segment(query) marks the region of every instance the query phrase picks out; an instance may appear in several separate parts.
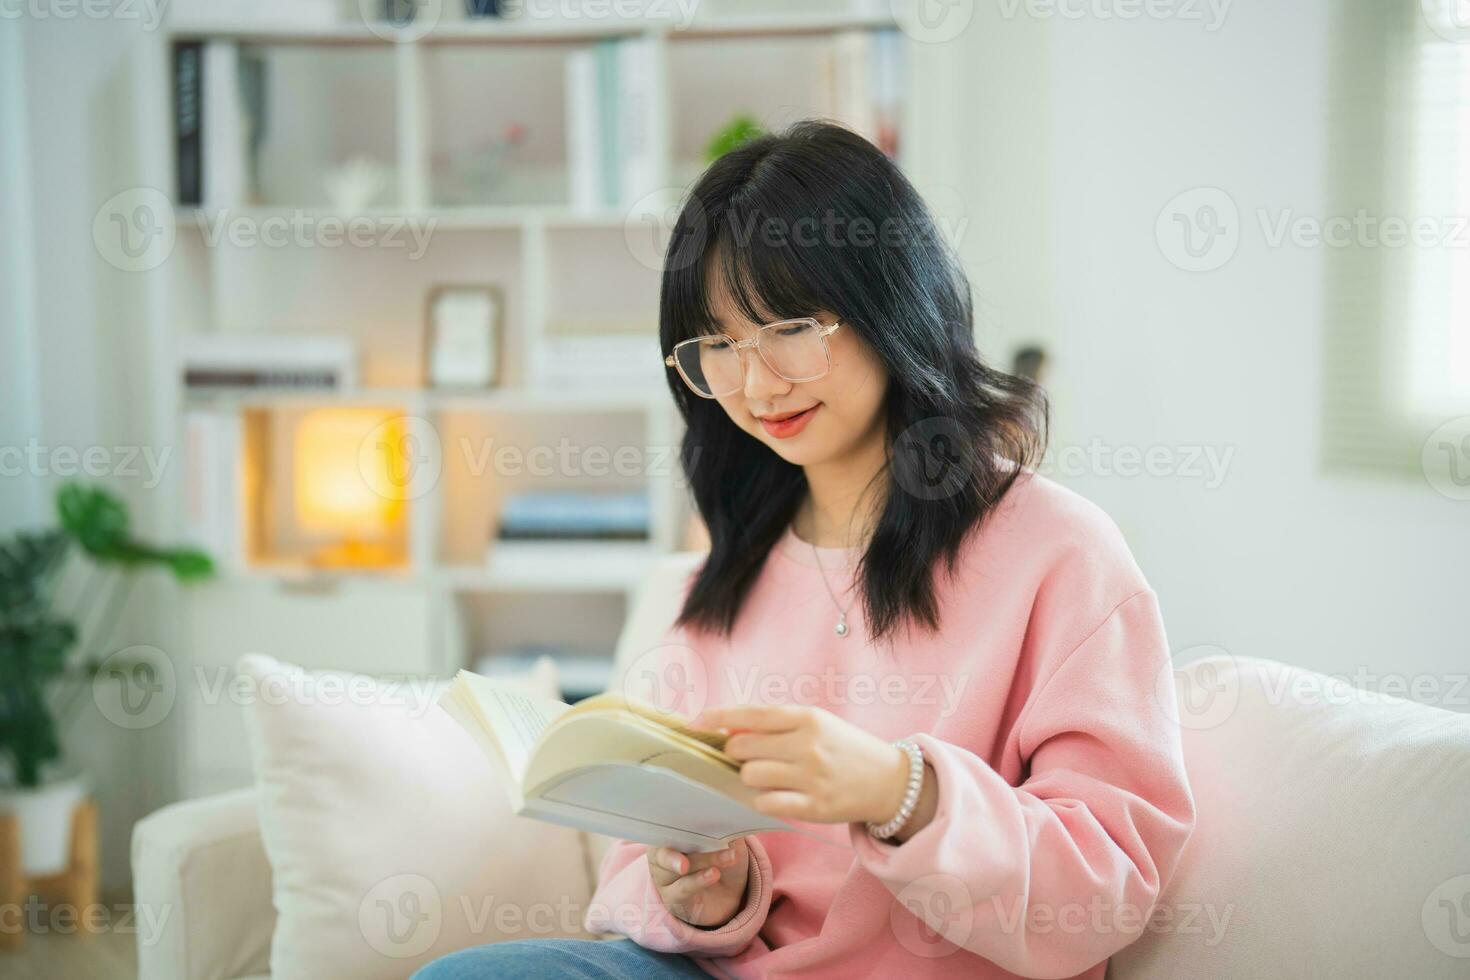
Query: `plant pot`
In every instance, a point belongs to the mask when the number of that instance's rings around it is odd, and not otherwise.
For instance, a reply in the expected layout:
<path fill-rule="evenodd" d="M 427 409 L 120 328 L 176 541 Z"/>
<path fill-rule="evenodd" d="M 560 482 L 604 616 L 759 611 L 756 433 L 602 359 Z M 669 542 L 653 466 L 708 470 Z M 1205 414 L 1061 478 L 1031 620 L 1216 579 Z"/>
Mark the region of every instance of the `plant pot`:
<path fill-rule="evenodd" d="M 44 877 L 62 873 L 69 868 L 72 814 L 87 792 L 86 780 L 80 775 L 60 775 L 46 780 L 36 787 L 0 786 L 0 813 L 12 812 L 17 815 L 21 845 L 21 864 L 26 877 Z"/>

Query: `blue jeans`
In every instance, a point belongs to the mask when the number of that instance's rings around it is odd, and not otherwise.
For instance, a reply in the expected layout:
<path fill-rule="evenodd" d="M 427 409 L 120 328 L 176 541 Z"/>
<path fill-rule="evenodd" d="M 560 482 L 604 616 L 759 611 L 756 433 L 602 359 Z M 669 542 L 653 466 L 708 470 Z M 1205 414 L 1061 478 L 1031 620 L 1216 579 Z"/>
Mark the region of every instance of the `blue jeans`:
<path fill-rule="evenodd" d="M 469 948 L 440 957 L 414 973 L 409 980 L 490 980 L 503 977 L 521 980 L 544 980 L 548 978 L 574 978 L 580 980 L 706 980 L 709 976 L 691 960 L 681 955 L 649 951 L 629 940 L 528 939 L 507 941 Z"/>

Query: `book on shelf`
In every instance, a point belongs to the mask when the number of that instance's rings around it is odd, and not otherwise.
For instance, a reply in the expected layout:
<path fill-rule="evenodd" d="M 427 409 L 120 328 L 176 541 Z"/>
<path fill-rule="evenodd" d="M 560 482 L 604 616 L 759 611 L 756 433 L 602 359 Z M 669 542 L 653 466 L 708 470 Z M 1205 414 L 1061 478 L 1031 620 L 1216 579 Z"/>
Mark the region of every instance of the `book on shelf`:
<path fill-rule="evenodd" d="M 739 764 L 724 752 L 725 736 L 695 729 L 683 718 L 619 693 L 602 693 L 572 705 L 528 696 L 509 684 L 461 669 L 438 703 L 473 738 L 501 776 L 515 814 L 648 845 L 671 847 L 688 853 L 721 850 L 736 838 L 758 832 L 790 831 L 822 837 L 757 811 L 752 804 L 758 791 L 741 783 Z"/>
<path fill-rule="evenodd" d="M 598 491 L 554 490 L 550 491 L 524 491 L 509 495 L 501 507 L 496 537 L 503 541 L 591 540 L 606 541 L 648 541 L 650 534 L 651 506 L 647 491 Z"/>
<path fill-rule="evenodd" d="M 642 37 L 604 40 L 569 53 L 565 62 L 568 198 L 571 208 L 585 211 L 624 206 L 657 189 L 662 182 L 659 162 L 663 153 L 658 116 L 657 91 L 659 71 L 655 41 Z"/>
<path fill-rule="evenodd" d="M 827 63 L 828 109 L 830 115 L 871 140 L 892 159 L 897 159 L 900 144 L 901 108 L 903 99 L 904 49 L 901 32 L 895 29 L 841 31 L 834 36 Z"/>
<path fill-rule="evenodd" d="M 177 190 L 178 204 L 185 206 L 199 206 L 202 202 L 203 150 L 201 132 L 202 101 L 203 97 L 202 66 L 204 43 L 196 41 L 176 43 L 173 52 L 173 57 Z"/>
<path fill-rule="evenodd" d="M 173 49 L 174 138 L 178 204 L 215 210 L 250 204 L 254 196 L 254 153 L 261 134 L 266 102 L 266 65 L 260 54 L 231 40 L 177 41 Z"/>
<path fill-rule="evenodd" d="M 222 570 L 238 570 L 246 565 L 246 524 L 247 474 L 243 462 L 245 443 L 242 419 L 238 411 L 195 409 L 186 412 L 183 421 L 184 464 L 183 497 L 184 537 L 187 542 L 208 552 Z"/>
<path fill-rule="evenodd" d="M 619 205 L 626 206 L 657 190 L 662 182 L 660 163 L 665 149 L 659 139 L 658 75 L 659 57 L 656 42 L 646 36 L 616 41 L 618 85 L 617 89 L 619 181 Z"/>
<path fill-rule="evenodd" d="M 842 31 L 834 36 L 829 57 L 831 111 L 833 116 L 858 132 L 870 136 L 874 130 L 873 100 L 869 68 L 872 62 L 872 39 L 869 31 Z"/>
<path fill-rule="evenodd" d="M 569 204 L 574 209 L 592 211 L 603 205 L 603 192 L 600 184 L 602 151 L 600 126 L 601 110 L 598 102 L 597 59 L 593 49 L 581 49 L 571 52 L 566 59 L 566 132 Z"/>
<path fill-rule="evenodd" d="M 265 390 L 306 391 L 342 391 L 354 388 L 357 382 L 357 354 L 355 345 L 349 338 L 329 335 L 285 335 L 237 333 L 187 334 L 180 343 L 180 369 L 186 393 L 192 395 Z"/>
<path fill-rule="evenodd" d="M 873 140 L 888 157 L 895 160 L 899 158 L 903 120 L 902 108 L 904 97 L 905 48 L 902 33 L 892 28 L 872 32 L 872 62 Z"/>
<path fill-rule="evenodd" d="M 241 66 L 239 46 L 233 42 L 212 40 L 204 44 L 200 130 L 202 137 L 201 174 L 199 178 L 201 190 L 201 206 L 211 209 L 228 208 L 246 203 L 248 195 L 247 139 L 248 127 L 240 86 Z"/>

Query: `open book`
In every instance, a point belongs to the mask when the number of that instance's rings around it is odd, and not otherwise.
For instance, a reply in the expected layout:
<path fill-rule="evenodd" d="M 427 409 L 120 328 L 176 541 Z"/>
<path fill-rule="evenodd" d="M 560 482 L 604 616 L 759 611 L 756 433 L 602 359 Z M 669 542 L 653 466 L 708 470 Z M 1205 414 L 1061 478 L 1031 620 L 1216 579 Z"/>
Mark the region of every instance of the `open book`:
<path fill-rule="evenodd" d="M 604 693 L 571 705 L 526 696 L 518 688 L 462 669 L 438 703 L 473 736 L 487 756 L 504 767 L 513 809 L 517 814 L 636 842 L 692 852 L 719 851 L 735 838 L 757 832 L 799 829 L 755 810 L 750 803 L 758 792 L 739 781 L 739 764 L 723 752 L 724 735 L 690 729 L 684 719 L 623 695 Z"/>

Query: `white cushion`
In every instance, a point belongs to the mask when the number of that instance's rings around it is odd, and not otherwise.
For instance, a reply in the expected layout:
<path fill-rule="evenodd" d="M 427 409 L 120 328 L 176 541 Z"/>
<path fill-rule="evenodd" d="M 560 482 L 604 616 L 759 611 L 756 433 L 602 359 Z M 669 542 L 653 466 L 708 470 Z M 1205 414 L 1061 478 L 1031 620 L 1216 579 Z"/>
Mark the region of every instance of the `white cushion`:
<path fill-rule="evenodd" d="M 271 872 L 260 838 L 255 792 L 247 789 L 169 805 L 135 824 L 131 845 L 136 923 L 137 975 L 154 980 L 236 977 L 265 971 L 275 918 L 271 903 Z"/>
<path fill-rule="evenodd" d="M 493 768 L 467 734 L 435 703 L 445 684 L 378 681 L 361 675 L 307 671 L 255 653 L 238 660 L 235 693 L 245 698 L 260 810 L 261 836 L 271 867 L 277 922 L 269 961 L 273 979 L 350 977 L 359 980 L 402 978 L 424 963 L 457 949 L 514 936 L 583 936 L 580 920 L 592 886 L 583 834 L 514 816 Z M 543 670 L 531 693 L 556 696 L 554 669 Z"/>
<path fill-rule="evenodd" d="M 1198 807 L 1197 826 L 1160 904 L 1169 912 L 1111 962 L 1110 976 L 1127 980 L 1175 980 L 1182 977 L 1413 977 L 1417 980 L 1470 976 L 1470 716 L 1364 691 L 1313 672 L 1267 661 L 1214 656 L 1179 670 L 1176 680 L 1187 769 Z"/>

